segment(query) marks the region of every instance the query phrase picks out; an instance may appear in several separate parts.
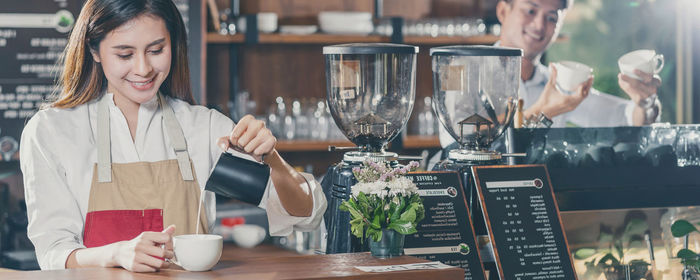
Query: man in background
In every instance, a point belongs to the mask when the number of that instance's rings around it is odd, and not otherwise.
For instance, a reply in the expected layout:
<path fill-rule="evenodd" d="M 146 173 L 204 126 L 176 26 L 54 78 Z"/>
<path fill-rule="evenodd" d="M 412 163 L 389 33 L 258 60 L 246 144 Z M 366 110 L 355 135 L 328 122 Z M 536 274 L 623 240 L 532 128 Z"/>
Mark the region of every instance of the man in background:
<path fill-rule="evenodd" d="M 500 0 L 496 8 L 497 17 L 501 25 L 500 41 L 496 44 L 505 47 L 519 48 L 523 50 L 519 95 L 524 101 L 524 118 L 528 118 L 542 113 L 553 122 L 552 127 L 563 127 L 570 123 L 583 127 L 638 126 L 652 123 L 659 118 L 661 110 L 660 102 L 655 97 L 662 80 L 657 76 L 636 70 L 635 74 L 642 78 L 641 81 L 620 73 L 618 77 L 618 84 L 630 99 L 625 99 L 592 89 L 593 77 L 578 86 L 573 94 L 564 94 L 555 86 L 557 71 L 552 65 L 546 66 L 540 63 L 541 56 L 557 38 L 562 26 L 567 11 L 573 4 L 573 0 Z M 441 126 L 440 138 L 442 146 L 446 147 L 454 141 Z"/>

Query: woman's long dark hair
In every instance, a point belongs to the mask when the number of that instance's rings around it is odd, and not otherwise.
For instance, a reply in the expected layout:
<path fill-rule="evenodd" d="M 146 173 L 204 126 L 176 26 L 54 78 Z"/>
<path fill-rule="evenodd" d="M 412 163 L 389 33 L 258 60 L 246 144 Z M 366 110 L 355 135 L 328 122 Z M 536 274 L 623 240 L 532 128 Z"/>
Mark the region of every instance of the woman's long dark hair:
<path fill-rule="evenodd" d="M 171 69 L 168 76 L 160 87 L 162 93 L 185 101 L 194 105 L 194 99 L 191 92 L 187 54 L 187 45 L 186 30 L 180 13 L 174 3 L 170 0 L 87 0 L 80 13 L 60 62 L 64 65 L 58 82 L 60 91 L 50 107 L 65 108 L 71 108 L 88 102 L 99 97 L 106 85 L 106 80 L 101 67 L 93 58 L 90 51 L 98 51 L 100 42 L 112 31 L 122 25 L 142 15 L 150 15 L 158 17 L 163 20 L 171 38 L 172 55 L 171 60 Z"/>

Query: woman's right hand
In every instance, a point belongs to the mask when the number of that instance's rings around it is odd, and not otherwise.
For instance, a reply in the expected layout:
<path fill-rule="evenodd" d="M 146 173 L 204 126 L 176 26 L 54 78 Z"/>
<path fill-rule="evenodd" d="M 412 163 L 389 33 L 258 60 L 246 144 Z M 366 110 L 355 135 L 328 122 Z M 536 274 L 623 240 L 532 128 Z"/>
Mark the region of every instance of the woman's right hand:
<path fill-rule="evenodd" d="M 167 268 L 170 264 L 163 259 L 170 259 L 174 257 L 173 249 L 172 236 L 175 230 L 175 226 L 171 225 L 162 232 L 144 232 L 132 240 L 118 242 L 113 253 L 113 260 L 120 266 L 130 271 L 137 272 L 155 272 L 162 268 Z"/>

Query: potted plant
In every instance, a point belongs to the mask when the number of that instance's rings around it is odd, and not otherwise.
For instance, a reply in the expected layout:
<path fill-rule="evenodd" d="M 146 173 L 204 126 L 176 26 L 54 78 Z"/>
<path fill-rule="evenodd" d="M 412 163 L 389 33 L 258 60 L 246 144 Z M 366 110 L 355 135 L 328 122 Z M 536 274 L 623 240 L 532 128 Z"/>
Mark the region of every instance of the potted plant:
<path fill-rule="evenodd" d="M 636 218 L 631 218 L 623 227 L 619 228 L 615 231 L 602 224 L 598 241 L 600 247 L 596 248 L 587 247 L 578 249 L 574 253 L 574 259 L 581 260 L 586 260 L 585 263 L 586 270 L 583 279 L 596 279 L 603 273 L 606 280 L 629 279 L 651 279 L 651 274 L 649 268 L 650 264 L 642 259 L 628 260 L 625 259 L 625 255 L 633 250 L 638 250 L 644 248 L 644 233 L 649 229 L 646 221 Z M 630 275 L 628 279 L 626 275 Z"/>
<path fill-rule="evenodd" d="M 699 255 L 690 249 L 685 248 L 680 250 L 679 250 L 676 256 L 681 259 L 681 263 L 685 266 L 683 279 L 700 279 L 700 259 Z M 693 232 L 699 232 L 695 226 L 686 220 L 680 219 L 673 223 L 671 227 L 671 231 L 672 235 L 676 238 L 684 237 L 688 238 L 688 235 Z"/>
<path fill-rule="evenodd" d="M 362 166 L 353 168 L 354 175 L 358 182 L 351 187 L 352 193 L 349 199 L 344 201 L 338 209 L 350 212 L 351 220 L 351 233 L 362 240 L 369 239 L 369 247 L 373 256 L 383 258 L 398 256 L 403 254 L 404 235 L 417 233 L 416 225 L 425 217 L 425 210 L 416 185 L 410 179 L 404 176 L 407 172 L 412 171 L 418 166 L 418 162 L 412 161 L 407 166 L 394 168 L 383 162 L 377 163 L 367 159 Z"/>

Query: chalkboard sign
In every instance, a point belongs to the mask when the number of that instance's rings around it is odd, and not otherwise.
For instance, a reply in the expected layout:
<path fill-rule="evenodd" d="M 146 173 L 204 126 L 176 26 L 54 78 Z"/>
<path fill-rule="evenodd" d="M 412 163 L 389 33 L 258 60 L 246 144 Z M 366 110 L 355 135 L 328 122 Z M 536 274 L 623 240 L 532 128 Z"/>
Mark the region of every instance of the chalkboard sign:
<path fill-rule="evenodd" d="M 406 174 L 418 187 L 426 212 L 425 219 L 419 223 L 416 234 L 406 236 L 404 247 L 405 254 L 423 258 L 428 260 L 439 261 L 446 264 L 460 267 L 465 270 L 465 280 L 479 280 L 486 279 L 476 243 L 471 220 L 462 187 L 460 185 L 459 174 L 455 172 L 417 172 Z"/>
<path fill-rule="evenodd" d="M 26 119 L 32 116 L 41 105 L 44 97 L 54 91 L 54 80 L 59 70 L 56 63 L 67 43 L 68 35 L 74 24 L 82 5 L 82 0 L 47 1 L 43 0 L 24 0 L 20 1 L 3 1 L 0 10 L 0 60 L 2 64 L 0 71 L 0 154 L 2 161 L 18 160 L 18 142 Z"/>
<path fill-rule="evenodd" d="M 554 197 L 548 172 L 544 165 L 520 165 L 516 166 L 476 166 L 472 168 L 485 220 L 493 247 L 500 279 L 518 280 L 531 279 L 577 279 L 571 258 L 556 202 Z"/>
<path fill-rule="evenodd" d="M 9 161 L 18 160 L 20 135 L 25 123 L 40 107 L 48 95 L 55 90 L 55 80 L 61 69 L 56 63 L 68 42 L 69 33 L 72 29 L 83 5 L 83 0 L 24 0 L 20 1 L 2 1 L 0 12 L 0 60 L 3 64 L 0 68 L 0 161 Z M 202 34 L 202 2 L 193 0 L 174 0 L 183 17 L 188 30 L 191 81 L 195 100 L 200 100 L 202 84 L 201 70 Z"/>

